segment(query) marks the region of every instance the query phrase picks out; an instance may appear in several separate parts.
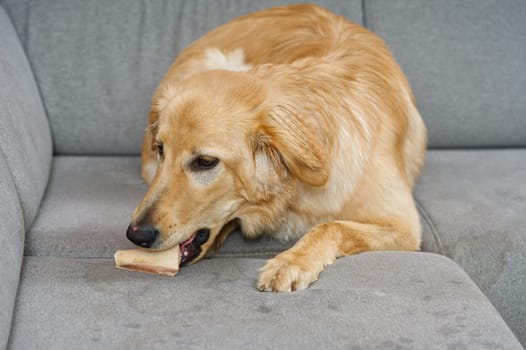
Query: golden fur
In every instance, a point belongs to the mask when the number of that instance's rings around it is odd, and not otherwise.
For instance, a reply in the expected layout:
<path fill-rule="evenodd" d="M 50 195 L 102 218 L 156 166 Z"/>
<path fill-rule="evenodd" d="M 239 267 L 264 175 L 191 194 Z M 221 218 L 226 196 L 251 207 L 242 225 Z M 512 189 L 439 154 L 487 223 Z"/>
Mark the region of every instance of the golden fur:
<path fill-rule="evenodd" d="M 412 187 L 423 163 L 426 145 L 426 130 L 414 102 L 413 94 L 405 76 L 382 40 L 366 29 L 313 4 L 274 8 L 240 17 L 210 32 L 183 51 L 172 65 L 154 95 L 142 152 L 143 176 L 152 185 L 132 216 L 132 224 L 147 220 L 160 230 L 159 243 L 153 248 L 164 249 L 180 244 L 202 227 L 211 228 L 210 238 L 195 261 L 201 259 L 207 251 L 218 246 L 234 228 L 239 227 L 246 236 L 253 237 L 264 233 L 283 238 L 301 238 L 293 247 L 272 259 L 262 268 L 258 283 L 259 290 L 288 291 L 304 289 L 317 279 L 320 272 L 339 257 L 371 250 L 419 250 L 421 230 L 412 194 Z M 207 170 L 197 170 L 195 161 L 208 166 L 217 159 L 218 163 Z"/>

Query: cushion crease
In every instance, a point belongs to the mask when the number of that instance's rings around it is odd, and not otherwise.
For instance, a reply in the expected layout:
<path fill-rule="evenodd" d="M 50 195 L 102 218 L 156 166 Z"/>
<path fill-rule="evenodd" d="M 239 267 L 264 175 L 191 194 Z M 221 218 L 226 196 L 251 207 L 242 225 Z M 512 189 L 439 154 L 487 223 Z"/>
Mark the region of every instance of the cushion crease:
<path fill-rule="evenodd" d="M 433 235 L 438 251 L 441 255 L 445 255 L 445 250 L 444 252 L 442 241 L 441 243 L 440 235 L 430 216 L 427 212 L 423 206 L 418 200 L 415 196 L 415 201 L 417 208 L 425 222 L 427 224 L 431 231 Z"/>

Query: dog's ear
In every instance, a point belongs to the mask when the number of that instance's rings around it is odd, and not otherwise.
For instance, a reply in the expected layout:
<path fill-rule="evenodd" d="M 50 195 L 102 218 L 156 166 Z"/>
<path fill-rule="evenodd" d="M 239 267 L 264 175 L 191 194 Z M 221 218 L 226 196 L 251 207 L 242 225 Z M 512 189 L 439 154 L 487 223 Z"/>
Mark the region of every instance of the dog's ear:
<path fill-rule="evenodd" d="M 328 156 L 326 151 L 319 136 L 311 126 L 307 125 L 300 115 L 294 112 L 291 107 L 280 105 L 276 105 L 264 110 L 263 122 L 258 133 L 262 134 L 266 144 L 271 147 L 272 151 L 269 158 L 275 163 L 278 157 L 288 170 L 293 175 L 303 183 L 313 186 L 322 186 L 327 182 L 329 174 Z"/>

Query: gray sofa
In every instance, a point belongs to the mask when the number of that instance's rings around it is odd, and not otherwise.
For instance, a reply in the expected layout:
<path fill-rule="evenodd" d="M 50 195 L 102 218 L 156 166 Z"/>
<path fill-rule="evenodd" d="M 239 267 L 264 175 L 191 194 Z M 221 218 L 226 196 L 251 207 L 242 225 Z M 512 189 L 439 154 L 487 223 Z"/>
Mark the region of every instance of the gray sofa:
<path fill-rule="evenodd" d="M 415 192 L 423 228 L 423 252 L 368 252 L 336 261 L 307 291 L 283 294 L 261 293 L 255 290 L 256 276 L 265 259 L 293 244 L 263 239 L 255 242 L 243 240 L 236 232 L 214 256 L 184 269 L 173 279 L 113 269 L 113 251 L 131 247 L 124 234 L 131 212 L 147 188 L 140 178 L 139 152 L 151 94 L 174 57 L 185 46 L 215 26 L 244 13 L 292 1 L 75 0 L 0 0 L 0 279 L 0 348 L 19 349 L 138 349 L 177 348 L 244 349 L 249 348 L 436 349 L 521 349 L 526 342 L 526 85 L 526 1 L 468 0 L 457 1 L 383 0 L 316 1 L 374 31 L 386 40 L 412 83 L 420 110 L 429 129 L 429 153 Z"/>

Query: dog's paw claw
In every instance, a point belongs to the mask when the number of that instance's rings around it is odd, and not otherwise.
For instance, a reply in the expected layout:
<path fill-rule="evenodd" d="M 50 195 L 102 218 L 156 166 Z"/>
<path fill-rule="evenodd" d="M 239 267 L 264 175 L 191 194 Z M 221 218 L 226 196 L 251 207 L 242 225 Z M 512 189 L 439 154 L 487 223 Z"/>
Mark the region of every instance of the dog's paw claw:
<path fill-rule="evenodd" d="M 317 280 L 322 268 L 316 268 L 313 264 L 303 263 L 301 258 L 297 258 L 292 254 L 285 252 L 270 260 L 266 264 L 260 271 L 260 275 L 257 287 L 258 291 L 287 292 L 292 292 L 306 289 L 309 285 Z"/>

